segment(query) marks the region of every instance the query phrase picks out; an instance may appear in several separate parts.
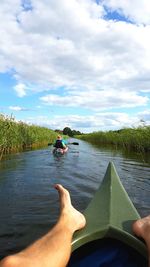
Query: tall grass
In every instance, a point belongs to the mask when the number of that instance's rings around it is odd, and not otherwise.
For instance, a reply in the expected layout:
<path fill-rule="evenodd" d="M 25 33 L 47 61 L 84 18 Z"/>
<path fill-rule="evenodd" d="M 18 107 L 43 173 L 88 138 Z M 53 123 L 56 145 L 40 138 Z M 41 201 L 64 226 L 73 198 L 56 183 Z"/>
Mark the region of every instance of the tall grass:
<path fill-rule="evenodd" d="M 144 127 L 132 128 L 127 128 L 116 131 L 112 131 L 102 132 L 102 131 L 90 133 L 91 134 L 86 134 L 79 136 L 77 136 L 78 138 L 98 145 L 105 145 L 109 144 L 113 145 L 117 147 L 122 147 L 129 150 L 141 152 L 150 152 L 150 126 L 142 126 Z"/>
<path fill-rule="evenodd" d="M 49 142 L 53 142 L 56 137 L 56 133 L 53 131 L 47 128 L 33 125 L 29 125 L 20 121 L 16 123 L 15 119 L 11 116 L 6 116 L 2 114 L 0 114 L 0 161 L 2 158 L 4 154 L 15 151 L 22 150 L 28 147 L 37 147 L 46 145 Z"/>

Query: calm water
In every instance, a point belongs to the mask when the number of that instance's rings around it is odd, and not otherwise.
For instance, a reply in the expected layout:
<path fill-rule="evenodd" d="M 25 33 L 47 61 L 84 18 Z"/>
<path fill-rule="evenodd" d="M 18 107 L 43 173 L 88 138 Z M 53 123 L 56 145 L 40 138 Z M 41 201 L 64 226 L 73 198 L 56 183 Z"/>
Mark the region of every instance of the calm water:
<path fill-rule="evenodd" d="M 115 150 L 97 148 L 85 142 L 76 140 L 79 142 L 79 146 L 71 145 L 68 154 L 59 157 L 53 156 L 51 147 L 40 150 L 30 151 L 9 156 L 5 161 L 0 162 L 0 252 L 0 257 L 2 257 L 16 251 L 20 250 L 47 231 L 57 220 L 59 212 L 59 206 L 58 195 L 56 191 L 52 186 L 56 183 L 60 183 L 70 190 L 73 205 L 82 212 L 85 209 L 102 180 L 109 162 L 113 161 L 123 184 L 128 193 L 139 212 L 142 217 L 150 213 L 150 162 L 146 161 L 142 155 L 127 155 Z"/>

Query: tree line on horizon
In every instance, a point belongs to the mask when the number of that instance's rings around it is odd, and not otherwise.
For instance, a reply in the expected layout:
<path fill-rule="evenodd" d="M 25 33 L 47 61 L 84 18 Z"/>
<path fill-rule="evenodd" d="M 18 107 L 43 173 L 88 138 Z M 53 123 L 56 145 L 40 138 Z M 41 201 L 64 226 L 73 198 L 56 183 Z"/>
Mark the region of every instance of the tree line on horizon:
<path fill-rule="evenodd" d="M 70 137 L 74 137 L 76 135 L 80 135 L 84 134 L 79 131 L 75 130 L 73 130 L 69 127 L 66 127 L 62 130 L 57 129 L 54 131 L 60 134 L 66 135 Z"/>

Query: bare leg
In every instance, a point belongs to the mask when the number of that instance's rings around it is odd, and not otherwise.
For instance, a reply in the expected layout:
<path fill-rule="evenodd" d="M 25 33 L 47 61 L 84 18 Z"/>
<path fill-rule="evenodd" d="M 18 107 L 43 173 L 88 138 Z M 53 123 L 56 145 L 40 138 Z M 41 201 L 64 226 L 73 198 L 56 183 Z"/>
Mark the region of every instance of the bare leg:
<path fill-rule="evenodd" d="M 78 230 L 84 227 L 86 223 L 84 216 L 72 206 L 69 192 L 62 186 L 57 184 L 55 187 L 58 190 L 60 199 L 60 206 L 61 210 L 59 219 L 57 223 L 52 230 L 50 230 L 47 234 L 27 248 L 19 253 L 7 257 L 0 263 L 0 267 L 65 267 L 69 260 L 71 252 L 71 244 L 73 233 Z"/>
<path fill-rule="evenodd" d="M 150 267 L 150 215 L 148 216 L 143 218 L 136 221 L 133 225 L 133 230 L 135 234 L 139 237 L 141 237 L 145 240 L 148 250 L 148 251 L 149 267 Z"/>

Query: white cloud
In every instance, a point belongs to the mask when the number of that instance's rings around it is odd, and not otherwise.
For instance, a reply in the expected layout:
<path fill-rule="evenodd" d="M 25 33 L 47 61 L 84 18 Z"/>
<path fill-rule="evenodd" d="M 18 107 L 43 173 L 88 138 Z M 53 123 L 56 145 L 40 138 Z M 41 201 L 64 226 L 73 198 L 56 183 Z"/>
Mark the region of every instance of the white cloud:
<path fill-rule="evenodd" d="M 145 125 L 150 125 L 150 109 L 146 109 L 146 110 L 139 112 L 137 115 L 140 121 L 141 119 Z"/>
<path fill-rule="evenodd" d="M 9 109 L 15 111 L 27 111 L 28 109 L 23 107 L 17 106 L 9 106 Z"/>
<path fill-rule="evenodd" d="M 19 97 L 24 97 L 26 94 L 26 88 L 25 84 L 20 83 L 18 84 L 14 87 L 14 88 L 16 92 Z"/>
<path fill-rule="evenodd" d="M 140 121 L 140 120 L 139 116 L 132 115 L 132 116 L 125 113 L 119 113 L 103 112 L 101 113 L 97 113 L 94 115 L 85 116 L 73 115 L 58 116 L 55 115 L 54 117 L 50 119 L 50 118 L 46 116 L 42 116 L 32 117 L 28 118 L 26 122 L 48 127 L 52 129 L 64 129 L 65 127 L 69 127 L 72 129 L 77 129 L 82 132 L 90 132 L 102 130 L 106 131 L 107 130 L 113 130 L 120 129 L 126 127 L 134 127 L 139 125 Z"/>
<path fill-rule="evenodd" d="M 77 88 L 82 86 L 87 91 L 89 87 L 102 89 L 115 87 L 117 90 L 124 87 L 135 91 L 147 89 L 148 85 L 143 82 L 145 79 L 145 72 L 149 78 L 150 70 L 149 64 L 150 60 L 150 27 L 137 26 L 122 22 L 105 21 L 103 18 L 104 11 L 103 6 L 97 4 L 93 1 L 61 0 L 59 4 L 55 1 L 40 0 L 32 1 L 33 5 L 33 9 L 26 12 L 19 6 L 19 1 L 15 0 L 15 8 L 11 1 L 6 0 L 5 7 L 0 3 L 1 16 L 1 26 L 0 33 L 3 37 L 1 41 L 0 52 L 3 64 L 0 69 L 15 69 L 19 81 L 27 81 L 30 83 L 41 84 L 40 91 L 44 90 L 64 86 L 68 88 Z M 134 84 L 138 81 L 138 89 Z M 139 77 L 143 79 L 141 83 Z M 16 22 L 18 18 L 20 23 Z"/>
<path fill-rule="evenodd" d="M 103 4 L 107 6 L 108 8 L 116 11 L 117 10 L 120 14 L 125 16 L 130 19 L 130 20 L 135 22 L 138 23 L 150 24 L 150 4 L 148 0 L 126 0 L 103 0 Z"/>
<path fill-rule="evenodd" d="M 147 104 L 149 99 L 145 96 L 141 96 L 135 93 L 136 92 L 124 91 L 119 91 L 117 95 L 115 90 L 105 90 L 101 91 L 95 90 L 90 90 L 87 92 L 73 92 L 69 94 L 66 96 L 60 96 L 52 94 L 44 96 L 40 98 L 43 102 L 44 103 L 51 106 L 56 105 L 60 106 L 77 107 L 82 107 L 94 110 L 109 109 L 121 107 L 120 108 L 126 107 L 127 108 L 132 107 L 143 106 Z"/>

